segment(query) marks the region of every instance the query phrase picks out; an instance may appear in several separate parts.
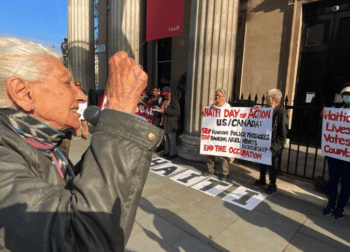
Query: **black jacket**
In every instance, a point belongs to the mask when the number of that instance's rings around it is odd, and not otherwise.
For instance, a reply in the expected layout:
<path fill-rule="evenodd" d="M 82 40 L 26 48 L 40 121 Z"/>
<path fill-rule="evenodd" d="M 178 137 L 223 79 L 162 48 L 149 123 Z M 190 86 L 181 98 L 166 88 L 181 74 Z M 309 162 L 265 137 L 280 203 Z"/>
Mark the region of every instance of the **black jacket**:
<path fill-rule="evenodd" d="M 0 251 L 69 251 L 124 251 L 133 226 L 137 208 L 150 166 L 153 150 L 160 142 L 163 134 L 162 130 L 132 115 L 112 110 L 104 109 L 101 114 L 89 147 L 76 167 L 75 171 L 81 171 L 76 177 L 73 183 L 73 188 L 69 188 L 66 183 L 60 176 L 49 158 L 23 140 L 9 125 L 7 118 L 0 111 Z"/>
<path fill-rule="evenodd" d="M 271 147 L 272 155 L 273 157 L 280 154 L 282 151 L 284 147 L 286 141 L 286 137 L 288 129 L 288 118 L 287 111 L 283 108 L 284 107 L 279 105 L 274 108 L 273 114 L 272 125 L 272 132 Z"/>
<path fill-rule="evenodd" d="M 172 97 L 169 104 L 167 108 L 164 109 L 164 119 L 163 124 L 164 130 L 164 134 L 170 133 L 172 132 L 176 132 L 176 131 L 180 126 L 180 106 L 178 100 L 175 96 L 172 96 Z"/>

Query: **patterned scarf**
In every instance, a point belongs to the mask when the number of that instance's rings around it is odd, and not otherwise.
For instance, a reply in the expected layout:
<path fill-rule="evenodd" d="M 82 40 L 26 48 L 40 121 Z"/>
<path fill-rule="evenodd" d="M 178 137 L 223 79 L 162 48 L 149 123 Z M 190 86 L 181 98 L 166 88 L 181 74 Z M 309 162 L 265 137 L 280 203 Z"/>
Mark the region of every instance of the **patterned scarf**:
<path fill-rule="evenodd" d="M 37 119 L 18 110 L 10 108 L 1 108 L 0 111 L 1 112 L 6 115 L 8 119 L 13 130 L 17 133 L 29 144 L 33 147 L 40 151 L 52 160 L 52 164 L 53 163 L 62 179 L 65 179 L 67 182 L 75 178 L 74 172 L 70 166 L 62 153 L 57 146 L 62 139 L 66 135 L 62 133 L 42 122 Z"/>

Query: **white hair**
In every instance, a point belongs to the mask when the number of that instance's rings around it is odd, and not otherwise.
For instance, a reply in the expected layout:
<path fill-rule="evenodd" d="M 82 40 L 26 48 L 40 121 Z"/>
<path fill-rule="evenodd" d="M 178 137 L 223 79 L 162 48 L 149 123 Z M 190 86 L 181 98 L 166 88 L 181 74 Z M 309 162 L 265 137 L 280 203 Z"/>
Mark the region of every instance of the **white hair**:
<path fill-rule="evenodd" d="M 222 88 L 218 88 L 217 90 L 216 88 L 215 94 L 217 92 L 221 92 L 223 96 L 227 97 L 226 96 L 226 90 Z"/>
<path fill-rule="evenodd" d="M 6 97 L 7 93 L 6 88 L 6 81 L 10 78 L 14 76 L 20 77 L 28 81 L 33 82 L 39 79 L 41 74 L 38 63 L 34 62 L 35 57 L 41 56 L 48 57 L 53 57 L 61 61 L 60 55 L 55 51 L 45 47 L 41 44 L 30 41 L 20 39 L 12 37 L 0 37 L 0 106 L 9 106 L 1 103 L 1 98 Z"/>
<path fill-rule="evenodd" d="M 278 104 L 280 104 L 281 103 L 282 95 L 281 91 L 278 89 L 272 89 L 267 91 L 267 97 L 265 98 L 276 98 L 277 105 Z"/>

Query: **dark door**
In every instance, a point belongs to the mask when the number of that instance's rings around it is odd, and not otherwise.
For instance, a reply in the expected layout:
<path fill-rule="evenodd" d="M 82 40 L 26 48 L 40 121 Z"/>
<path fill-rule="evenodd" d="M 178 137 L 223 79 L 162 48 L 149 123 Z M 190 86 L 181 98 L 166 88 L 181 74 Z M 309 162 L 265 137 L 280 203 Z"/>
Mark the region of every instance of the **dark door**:
<path fill-rule="evenodd" d="M 312 4 L 305 5 L 304 12 L 304 21 L 302 34 L 300 58 L 296 94 L 294 103 L 296 107 L 294 110 L 291 137 L 292 142 L 298 142 L 313 145 L 318 145 L 320 141 L 321 127 L 321 123 L 320 113 L 323 106 L 333 106 L 336 95 L 345 83 L 350 81 L 350 1 L 345 2 L 324 6 Z"/>

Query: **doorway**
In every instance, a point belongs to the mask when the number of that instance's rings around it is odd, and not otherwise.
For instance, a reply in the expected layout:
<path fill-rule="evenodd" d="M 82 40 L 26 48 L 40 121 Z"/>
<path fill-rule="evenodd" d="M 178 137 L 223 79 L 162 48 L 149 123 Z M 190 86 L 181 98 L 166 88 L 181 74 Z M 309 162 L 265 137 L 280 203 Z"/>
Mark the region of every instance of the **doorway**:
<path fill-rule="evenodd" d="M 332 4 L 308 4 L 304 6 L 300 57 L 299 62 L 299 70 L 294 104 L 295 106 L 293 116 L 291 138 L 292 142 L 306 143 L 312 145 L 320 145 L 321 123 L 320 112 L 324 106 L 332 106 L 336 103 L 340 104 L 339 95 L 341 89 L 345 83 L 350 81 L 350 1 L 332 1 Z"/>

